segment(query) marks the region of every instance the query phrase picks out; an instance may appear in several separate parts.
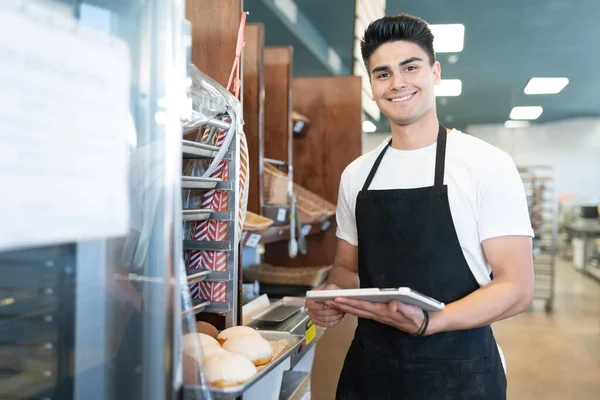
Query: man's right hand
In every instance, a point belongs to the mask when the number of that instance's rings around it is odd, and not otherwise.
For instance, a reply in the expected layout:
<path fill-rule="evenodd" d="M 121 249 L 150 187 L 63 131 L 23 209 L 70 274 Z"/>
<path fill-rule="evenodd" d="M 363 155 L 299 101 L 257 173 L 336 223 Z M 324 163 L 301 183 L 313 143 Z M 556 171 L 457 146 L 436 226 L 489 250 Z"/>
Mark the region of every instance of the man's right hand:
<path fill-rule="evenodd" d="M 323 327 L 334 327 L 341 321 L 345 314 L 345 313 L 337 308 L 334 301 L 327 301 L 323 303 L 319 303 L 312 300 L 307 300 L 307 306 L 308 314 L 315 325 Z M 328 284 L 319 287 L 313 290 L 336 290 L 340 289 L 336 284 Z"/>

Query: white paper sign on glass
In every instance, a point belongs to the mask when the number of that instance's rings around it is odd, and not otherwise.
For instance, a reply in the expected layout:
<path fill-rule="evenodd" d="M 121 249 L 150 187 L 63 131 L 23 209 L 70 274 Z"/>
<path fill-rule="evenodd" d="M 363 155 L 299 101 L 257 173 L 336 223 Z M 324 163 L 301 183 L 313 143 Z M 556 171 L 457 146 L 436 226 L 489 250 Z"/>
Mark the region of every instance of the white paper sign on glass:
<path fill-rule="evenodd" d="M 3 123 L 0 138 L 0 250 L 122 235 L 127 232 L 129 215 L 128 190 L 128 154 L 127 150 L 130 65 L 128 50 L 125 44 L 113 37 L 90 31 L 70 17 L 44 10 L 44 18 L 33 18 L 19 10 L 8 10 L 0 5 L 0 27 L 11 34 L 0 35 L 0 119 Z"/>

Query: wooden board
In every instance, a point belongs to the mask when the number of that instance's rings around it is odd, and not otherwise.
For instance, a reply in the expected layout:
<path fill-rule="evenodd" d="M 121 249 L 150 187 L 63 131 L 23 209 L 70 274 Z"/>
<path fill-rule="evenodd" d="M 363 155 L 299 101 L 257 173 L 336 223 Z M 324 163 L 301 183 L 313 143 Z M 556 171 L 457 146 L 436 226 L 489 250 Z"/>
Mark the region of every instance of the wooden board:
<path fill-rule="evenodd" d="M 264 84 L 264 64 L 263 60 L 264 44 L 264 24 L 247 24 L 245 32 L 245 44 L 243 56 L 244 73 L 243 77 L 244 117 L 244 131 L 247 137 L 249 153 L 250 181 L 248 203 L 248 210 L 257 214 L 261 214 L 262 194 L 262 168 L 264 153 L 264 103 L 265 99 Z"/>
<path fill-rule="evenodd" d="M 191 0 L 186 2 L 186 19 L 192 23 L 192 63 L 205 74 L 218 82 L 221 86 L 226 87 L 235 58 L 237 39 L 243 5 L 243 0 Z"/>
<path fill-rule="evenodd" d="M 265 134 L 264 151 L 265 157 L 291 163 L 293 158 L 292 147 L 292 87 L 292 69 L 293 51 L 292 47 L 266 47 L 264 51 L 265 106 Z"/>
<path fill-rule="evenodd" d="M 312 123 L 306 137 L 294 139 L 293 143 L 294 153 L 294 181 L 336 205 L 341 175 L 346 166 L 362 154 L 361 80 L 357 76 L 338 77 L 297 78 L 293 80 L 293 109 L 308 117 Z M 286 242 L 266 245 L 265 262 L 274 265 L 301 266 L 332 265 L 335 254 L 336 242 L 335 229 L 330 228 L 322 234 L 307 237 L 308 252 L 306 256 L 299 255 L 294 259 L 289 258 Z"/>

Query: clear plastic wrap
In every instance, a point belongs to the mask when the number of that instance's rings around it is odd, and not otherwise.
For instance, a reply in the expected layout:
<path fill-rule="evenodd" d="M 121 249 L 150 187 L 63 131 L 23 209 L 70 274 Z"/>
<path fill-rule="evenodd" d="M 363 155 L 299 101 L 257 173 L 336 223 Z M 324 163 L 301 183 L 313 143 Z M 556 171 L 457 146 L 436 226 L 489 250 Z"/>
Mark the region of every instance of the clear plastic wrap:
<path fill-rule="evenodd" d="M 183 118 L 183 132 L 187 133 L 202 126 L 212 119 L 214 119 L 223 114 L 229 109 L 238 117 L 237 122 L 241 124 L 242 108 L 240 102 L 226 89 L 214 80 L 203 73 L 196 67 L 192 64 L 189 65 L 189 78 L 187 91 L 188 105 L 187 111 Z"/>
<path fill-rule="evenodd" d="M 181 326 L 182 332 L 181 340 L 179 342 L 178 353 L 181 357 L 181 362 L 177 363 L 182 368 L 181 372 L 184 385 L 193 385 L 200 389 L 195 392 L 201 394 L 200 400 L 211 400 L 212 396 L 204 374 L 202 369 L 204 363 L 202 350 L 199 340 L 191 341 L 193 348 L 183 348 L 183 337 L 187 335 L 192 335 L 197 336 L 196 322 L 192 308 L 192 302 L 186 278 L 184 261 L 179 262 L 178 280 L 178 284 L 181 300 L 182 322 Z"/>

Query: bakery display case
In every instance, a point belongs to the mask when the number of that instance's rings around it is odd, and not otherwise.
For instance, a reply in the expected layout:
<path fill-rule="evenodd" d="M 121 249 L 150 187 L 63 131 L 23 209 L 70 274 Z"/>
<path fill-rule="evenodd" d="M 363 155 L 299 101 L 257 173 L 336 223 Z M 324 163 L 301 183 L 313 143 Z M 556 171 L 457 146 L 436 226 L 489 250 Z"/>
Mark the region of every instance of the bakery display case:
<path fill-rule="evenodd" d="M 0 52 L 13 54 L 2 63 L 1 104 L 31 104 L 21 109 L 8 106 L 0 115 L 4 125 L 0 147 L 12 156 L 3 158 L 0 175 L 14 190 L 3 195 L 0 237 L 0 399 L 176 399 L 181 379 L 173 362 L 176 319 L 173 304 L 177 260 L 175 222 L 180 220 L 181 207 L 175 200 L 181 162 L 181 128 L 178 104 L 185 84 L 185 62 L 182 31 L 184 12 L 183 1 L 122 1 L 102 0 L 26 1 L 4 1 L 0 6 L 0 24 L 14 33 L 0 44 Z"/>

